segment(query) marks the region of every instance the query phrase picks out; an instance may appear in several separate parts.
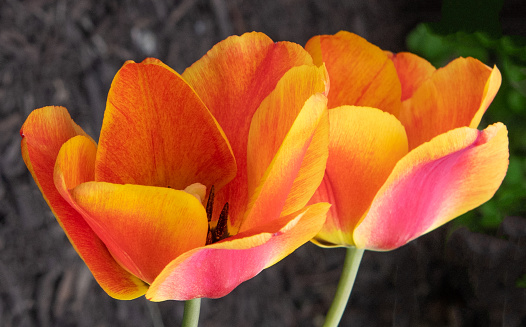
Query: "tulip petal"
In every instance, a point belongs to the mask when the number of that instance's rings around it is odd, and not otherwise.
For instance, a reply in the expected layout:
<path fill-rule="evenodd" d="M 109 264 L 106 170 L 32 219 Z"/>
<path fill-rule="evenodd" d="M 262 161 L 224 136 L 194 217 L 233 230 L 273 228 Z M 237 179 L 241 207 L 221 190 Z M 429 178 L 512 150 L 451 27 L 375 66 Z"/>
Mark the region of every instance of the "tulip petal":
<path fill-rule="evenodd" d="M 388 54 L 395 66 L 401 84 L 402 90 L 401 100 L 403 101 L 411 97 L 415 91 L 419 88 L 421 84 L 429 78 L 436 70 L 434 66 L 426 60 L 414 54 L 407 52 L 403 52 L 395 54 L 389 53 Z"/>
<path fill-rule="evenodd" d="M 368 208 L 374 197 L 387 178 L 396 164 L 408 151 L 407 139 L 404 128 L 394 116 L 374 108 L 343 106 L 329 110 L 330 132 L 329 155 L 324 179 L 310 203 L 321 202 L 328 202 L 333 205 L 327 216 L 327 220 L 323 228 L 312 242 L 322 246 L 353 246 L 352 232 Z"/>
<path fill-rule="evenodd" d="M 235 160 L 224 134 L 213 117 L 191 87 L 174 71 L 156 59 L 147 59 L 139 64 L 129 61 L 117 73 L 110 89 L 100 138 L 96 164 L 96 180 L 120 184 L 132 184 L 169 187 L 176 189 L 183 189 L 190 184 L 198 183 L 219 188 L 235 176 Z"/>
<path fill-rule="evenodd" d="M 211 245 L 190 251 L 171 262 L 152 284 L 146 296 L 150 301 L 179 300 L 185 300 L 202 297 L 213 298 L 218 298 L 226 295 L 241 283 L 255 276 L 262 270 L 275 264 L 314 236 L 323 224 L 325 215 L 330 205 L 326 203 L 320 203 L 304 208 L 299 212 L 281 218 L 267 225 L 261 226 Z"/>
<path fill-rule="evenodd" d="M 186 251 L 201 246 L 205 245 L 208 229 L 208 223 L 204 207 L 194 196 L 183 191 L 166 188 L 137 185 L 123 185 L 100 182 L 89 182 L 80 185 L 71 191 L 72 198 L 88 223 L 104 242 L 116 260 L 124 267 L 136 276 L 148 283 L 152 282 L 168 263 Z"/>
<path fill-rule="evenodd" d="M 101 287 L 112 297 L 123 300 L 136 298 L 146 293 L 147 288 L 144 283 L 126 271 L 119 265 L 114 260 L 103 243 L 88 225 L 77 211 L 73 209 L 65 199 L 61 196 L 54 183 L 54 172 L 55 162 L 64 143 L 78 135 L 79 140 L 89 143 L 94 148 L 94 142 L 79 126 L 74 123 L 66 109 L 62 107 L 45 107 L 32 112 L 22 127 L 21 133 L 23 137 L 21 145 L 23 158 L 44 197 L 74 248 L 86 264 Z M 85 151 L 78 156 L 89 158 L 90 145 L 83 147 Z M 88 169 L 91 163 L 83 163 L 84 171 L 81 175 L 85 177 L 89 175 Z M 70 165 L 71 169 L 75 170 L 77 168 Z M 75 177 L 78 174 L 70 174 Z"/>
<path fill-rule="evenodd" d="M 305 48 L 313 57 L 314 62 L 318 65 L 325 63 L 331 80 L 331 88 L 328 98 L 328 108 L 333 108 L 344 105 L 350 105 L 374 107 L 398 116 L 401 105 L 401 86 L 393 63 L 384 51 L 357 35 L 345 31 L 341 31 L 334 35 L 327 35 L 315 36 L 308 41 Z"/>
<path fill-rule="evenodd" d="M 357 247 L 375 250 L 390 250 L 399 247 L 489 200 L 499 187 L 506 173 L 508 165 L 508 147 L 507 128 L 498 122 L 482 131 L 465 127 L 456 129 L 441 135 L 413 150 L 398 163 L 389 177 L 376 196 L 366 216 L 354 231 L 354 239 Z"/>
<path fill-rule="evenodd" d="M 286 73 L 272 92 L 262 103 L 254 115 L 250 129 L 247 154 L 248 170 L 248 188 L 251 199 L 244 219 L 241 226 L 241 231 L 252 228 L 273 218 L 293 213 L 305 206 L 323 178 L 328 152 L 329 127 L 326 106 L 327 98 L 320 93 L 325 92 L 326 71 L 324 67 L 308 66 L 294 67 Z M 251 217 L 261 217 L 264 221 L 258 221 Z"/>
<path fill-rule="evenodd" d="M 53 180 L 53 173 L 56 157 L 62 145 L 69 139 L 77 135 L 87 135 L 71 118 L 66 108 L 50 106 L 34 110 L 28 117 L 25 122 L 20 131 L 22 137 L 21 146 L 23 159 L 34 178 L 44 197 L 49 205 L 50 198 L 54 198 L 59 195 L 55 188 Z"/>
<path fill-rule="evenodd" d="M 80 184 L 94 180 L 95 162 L 97 147 L 94 141 L 87 137 L 82 135 L 78 135 L 71 138 L 63 144 L 56 158 L 54 172 L 54 178 L 55 186 L 60 194 L 67 200 L 69 199 L 69 190 L 74 188 Z"/>
<path fill-rule="evenodd" d="M 413 93 L 412 97 L 404 101 L 399 118 L 405 127 L 408 135 L 410 150 L 436 136 L 456 128 L 465 126 L 473 128 L 477 127 L 484 113 L 496 94 L 501 84 L 501 74 L 495 66 L 493 70 L 474 58 L 460 58 L 453 61 L 445 67 L 437 70 Z"/>
<path fill-rule="evenodd" d="M 241 226 L 239 231 L 245 231 L 269 221 L 274 217 L 291 213 L 293 209 L 305 206 L 322 180 L 328 153 L 328 120 L 326 108 L 326 98 L 320 94 L 311 96 L 295 121 L 278 151 L 259 182 L 258 186 L 253 193 Z M 307 158 L 307 153 L 310 149 L 311 153 Z M 306 189 L 301 189 L 302 184 Z"/>
<path fill-rule="evenodd" d="M 240 36 L 232 36 L 214 46 L 208 53 L 190 67 L 186 69 L 182 76 L 196 91 L 222 127 L 232 147 L 237 163 L 237 177 L 216 194 L 216 205 L 222 207 L 224 203 L 230 200 L 229 219 L 232 225 L 239 226 L 248 202 L 247 177 L 247 151 L 248 135 L 251 121 L 254 114 L 261 103 L 275 88 L 278 82 L 291 67 L 312 64 L 312 58 L 302 47 L 296 44 L 287 42 L 274 42 L 263 33 L 247 33 Z M 220 212 L 221 208 L 216 207 L 215 212 Z"/>

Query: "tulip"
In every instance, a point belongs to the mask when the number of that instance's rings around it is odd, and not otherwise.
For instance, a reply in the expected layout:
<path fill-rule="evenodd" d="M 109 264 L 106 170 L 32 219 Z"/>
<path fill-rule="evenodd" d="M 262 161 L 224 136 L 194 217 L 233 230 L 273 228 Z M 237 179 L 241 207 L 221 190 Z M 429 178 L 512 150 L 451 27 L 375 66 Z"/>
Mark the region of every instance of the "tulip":
<path fill-rule="evenodd" d="M 229 38 L 219 43 L 181 75 L 156 59 L 146 59 L 142 63 L 126 62 L 116 75 L 110 89 L 98 144 L 77 125 L 64 107 L 46 107 L 32 111 L 21 129 L 23 159 L 59 223 L 77 252 L 84 261 L 102 288 L 111 296 L 118 299 L 132 299 L 144 295 L 153 301 L 222 297 L 232 291 L 236 286 L 276 263 L 316 235 L 324 222 L 329 203 L 306 205 L 322 180 L 328 155 L 329 130 L 327 108 L 328 81 L 325 67 L 314 65 L 311 57 L 300 45 L 284 42 L 275 43 L 262 33 L 251 33 Z"/>
<path fill-rule="evenodd" d="M 411 53 L 395 54 L 383 51 L 357 35 L 342 31 L 334 35 L 315 36 L 305 45 L 317 65 L 325 64 L 330 77 L 331 89 L 328 99 L 330 128 L 329 157 L 323 181 L 311 202 L 328 202 L 332 204 L 325 225 L 312 242 L 327 247 L 341 246 L 382 251 L 395 249 L 488 201 L 499 187 L 506 173 L 509 158 L 507 131 L 502 123 L 493 124 L 481 131 L 476 129 L 500 86 L 501 76 L 497 67 L 491 68 L 472 58 L 460 58 L 437 70 L 427 61 Z"/>
<path fill-rule="evenodd" d="M 493 124 L 480 132 L 477 127 L 500 86 L 501 76 L 497 67 L 491 68 L 472 58 L 460 58 L 437 70 L 427 61 L 411 53 L 394 54 L 382 50 L 356 35 L 343 31 L 333 35 L 322 35 L 311 38 L 305 46 L 318 66 L 326 66 L 331 81 L 331 90 L 328 99 L 330 129 L 329 156 L 323 181 L 310 202 L 326 201 L 332 204 L 323 227 L 311 242 L 323 247 L 348 247 L 338 288 L 326 318 L 324 327 L 337 326 L 344 311 L 354 283 L 364 250 L 388 251 L 399 247 L 489 200 L 499 187 L 506 173 L 509 158 L 507 129 L 502 123 Z"/>

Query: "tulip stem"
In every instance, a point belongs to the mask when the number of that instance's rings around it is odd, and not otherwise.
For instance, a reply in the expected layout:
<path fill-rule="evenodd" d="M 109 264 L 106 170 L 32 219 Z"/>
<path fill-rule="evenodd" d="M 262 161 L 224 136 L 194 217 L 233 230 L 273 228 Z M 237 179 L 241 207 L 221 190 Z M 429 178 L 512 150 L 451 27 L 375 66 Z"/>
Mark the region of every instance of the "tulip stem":
<path fill-rule="evenodd" d="M 196 327 L 198 326 L 200 310 L 201 302 L 201 298 L 198 298 L 194 299 L 185 301 L 183 317 L 182 323 L 182 327 Z"/>
<path fill-rule="evenodd" d="M 342 272 L 337 288 L 336 293 L 328 313 L 323 327 L 337 327 L 344 312 L 353 287 L 353 286 L 359 267 L 364 251 L 364 249 L 358 249 L 354 247 L 347 249 L 346 255 Z"/>

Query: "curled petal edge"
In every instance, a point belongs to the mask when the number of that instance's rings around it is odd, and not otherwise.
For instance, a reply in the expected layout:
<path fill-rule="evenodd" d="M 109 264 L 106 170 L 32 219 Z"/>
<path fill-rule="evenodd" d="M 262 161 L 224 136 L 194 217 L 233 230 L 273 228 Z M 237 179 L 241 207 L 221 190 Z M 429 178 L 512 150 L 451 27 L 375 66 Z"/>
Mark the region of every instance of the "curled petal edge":
<path fill-rule="evenodd" d="M 308 241 L 319 231 L 325 220 L 325 216 L 330 206 L 326 203 L 319 203 L 307 207 L 295 213 L 263 226 L 259 226 L 214 244 L 192 250 L 182 255 L 170 263 L 156 279 L 152 284 L 146 295 L 147 299 L 153 301 L 176 300 L 186 300 L 203 297 L 212 298 L 218 298 L 226 295 L 241 283 L 255 276 L 262 270 L 275 264 L 300 246 Z"/>
<path fill-rule="evenodd" d="M 459 128 L 438 136 L 413 150 L 396 165 L 393 171 L 376 196 L 369 210 L 355 230 L 353 235 L 356 247 L 380 251 L 388 251 L 399 247 L 416 238 L 477 207 L 490 199 L 500 186 L 506 174 L 509 161 L 508 139 L 506 126 L 501 123 L 496 123 L 481 131 L 465 127 Z"/>

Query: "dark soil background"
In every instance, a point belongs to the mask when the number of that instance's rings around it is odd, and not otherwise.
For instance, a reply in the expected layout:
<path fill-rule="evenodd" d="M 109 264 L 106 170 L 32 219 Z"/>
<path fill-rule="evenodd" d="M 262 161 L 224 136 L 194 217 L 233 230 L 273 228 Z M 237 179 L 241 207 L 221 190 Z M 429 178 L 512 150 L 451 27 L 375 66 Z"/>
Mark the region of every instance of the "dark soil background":
<path fill-rule="evenodd" d="M 141 298 L 131 301 L 116 301 L 104 293 L 73 249 L 44 201 L 21 159 L 19 128 L 32 109 L 48 105 L 67 106 L 74 120 L 96 139 L 101 126 L 106 96 L 113 76 L 126 59 L 140 61 L 148 56 L 157 57 L 180 72 L 226 36 L 255 30 L 264 32 L 276 41 L 287 40 L 303 44 L 313 35 L 334 33 L 342 29 L 354 32 L 385 49 L 397 52 L 406 50 L 405 37 L 419 22 L 439 21 L 441 2 L 425 0 L 366 0 L 346 1 L 324 0 L 270 0 L 266 1 L 220 0 L 156 0 L 102 1 L 0 0 L 0 326 L 179 326 L 182 318 L 183 303 L 172 301 L 156 304 Z M 464 228 L 454 230 L 449 224 L 395 251 L 384 253 L 365 252 L 353 294 L 340 326 L 526 326 L 526 289 L 516 285 L 526 274 L 526 218 L 507 217 L 495 235 L 475 234 Z M 307 244 L 281 262 L 240 286 L 229 295 L 217 300 L 202 300 L 201 326 L 321 326 L 335 292 L 345 253 L 344 249 L 328 250 Z M 503 33 L 523 34 L 526 29 L 526 11 L 523 0 L 506 1 L 501 14 Z"/>

